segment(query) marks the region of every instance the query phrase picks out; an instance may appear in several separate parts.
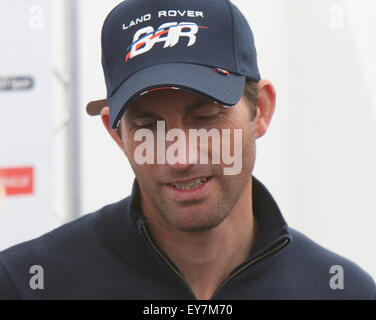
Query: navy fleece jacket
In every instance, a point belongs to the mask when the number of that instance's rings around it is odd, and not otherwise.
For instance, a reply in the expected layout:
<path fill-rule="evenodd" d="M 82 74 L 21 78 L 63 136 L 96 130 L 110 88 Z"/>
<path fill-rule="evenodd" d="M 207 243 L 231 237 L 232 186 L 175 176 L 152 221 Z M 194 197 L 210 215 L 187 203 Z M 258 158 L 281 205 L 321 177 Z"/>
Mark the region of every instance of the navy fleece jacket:
<path fill-rule="evenodd" d="M 36 239 L 15 246 L 0 253 L 0 299 L 195 299 L 193 292 L 176 266 L 159 248 L 140 209 L 138 184 L 136 179 L 131 196 L 60 227 Z M 234 270 L 214 294 L 212 299 L 376 299 L 376 287 L 372 278 L 354 263 L 320 246 L 302 234 L 287 226 L 277 205 L 268 191 L 257 179 L 253 177 L 253 203 L 254 215 L 258 223 L 258 231 L 254 245 L 248 259 Z M 343 271 L 343 289 L 333 289 L 330 284 L 331 278 L 337 275 L 330 273 L 331 266 L 340 266 Z M 31 278 L 37 274 L 30 273 L 31 266 L 41 266 L 43 270 L 43 289 L 30 286 Z"/>

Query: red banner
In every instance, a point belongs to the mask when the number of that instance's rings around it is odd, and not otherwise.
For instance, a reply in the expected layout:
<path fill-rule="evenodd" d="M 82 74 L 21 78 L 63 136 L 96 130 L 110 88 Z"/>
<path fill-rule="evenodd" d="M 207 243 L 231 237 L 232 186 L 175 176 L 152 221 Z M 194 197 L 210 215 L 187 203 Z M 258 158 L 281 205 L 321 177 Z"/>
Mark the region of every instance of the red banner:
<path fill-rule="evenodd" d="M 23 167 L 21 168 L 12 168 L 0 169 L 0 183 L 5 189 L 5 193 L 7 196 L 12 195 L 24 195 L 33 193 L 34 177 L 34 167 Z"/>

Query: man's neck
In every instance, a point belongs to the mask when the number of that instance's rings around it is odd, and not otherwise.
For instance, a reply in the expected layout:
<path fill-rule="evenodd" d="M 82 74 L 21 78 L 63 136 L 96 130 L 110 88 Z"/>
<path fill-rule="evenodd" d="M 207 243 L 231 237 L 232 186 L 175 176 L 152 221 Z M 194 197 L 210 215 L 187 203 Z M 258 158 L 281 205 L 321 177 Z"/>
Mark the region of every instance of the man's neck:
<path fill-rule="evenodd" d="M 143 208 L 146 217 L 151 226 L 154 237 L 160 247 L 178 267 L 185 279 L 192 289 L 198 299 L 210 299 L 221 283 L 228 277 L 232 270 L 245 261 L 249 255 L 254 241 L 255 231 L 255 224 L 252 207 L 252 179 L 245 189 L 238 202 L 229 215 L 220 225 L 210 230 L 203 232 L 182 232 L 160 221 L 147 213 L 147 208 Z"/>

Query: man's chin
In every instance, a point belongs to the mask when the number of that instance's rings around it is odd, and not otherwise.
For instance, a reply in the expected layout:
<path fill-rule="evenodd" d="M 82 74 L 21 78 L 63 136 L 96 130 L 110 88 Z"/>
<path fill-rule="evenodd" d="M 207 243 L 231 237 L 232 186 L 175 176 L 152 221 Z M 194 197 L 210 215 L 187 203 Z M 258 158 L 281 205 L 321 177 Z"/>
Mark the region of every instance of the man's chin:
<path fill-rule="evenodd" d="M 193 219 L 191 220 L 197 219 L 200 217 L 215 215 L 218 210 L 216 206 L 212 204 L 208 201 L 186 202 L 182 202 L 178 203 L 174 201 L 169 205 L 169 208 L 165 211 L 170 215 L 174 215 L 184 217 L 187 219 Z"/>
<path fill-rule="evenodd" d="M 226 218 L 225 214 L 221 215 L 218 209 L 209 206 L 201 205 L 195 205 L 197 206 L 185 207 L 180 206 L 175 209 L 170 209 L 168 213 L 164 212 L 164 216 L 170 225 L 171 226 L 180 231 L 187 232 L 204 232 L 212 229 L 218 226 Z"/>
<path fill-rule="evenodd" d="M 218 226 L 221 222 L 222 221 L 205 221 L 207 222 L 194 223 L 190 223 L 178 222 L 180 223 L 173 222 L 172 226 L 177 230 L 188 233 L 199 233 L 206 232 L 212 230 Z"/>

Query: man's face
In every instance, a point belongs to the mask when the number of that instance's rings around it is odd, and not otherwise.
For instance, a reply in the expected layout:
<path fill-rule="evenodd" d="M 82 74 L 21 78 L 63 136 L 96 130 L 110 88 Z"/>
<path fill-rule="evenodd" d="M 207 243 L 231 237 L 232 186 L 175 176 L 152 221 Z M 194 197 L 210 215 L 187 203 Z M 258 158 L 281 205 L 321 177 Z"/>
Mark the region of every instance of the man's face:
<path fill-rule="evenodd" d="M 128 110 L 121 121 L 121 135 L 125 151 L 140 186 L 142 207 L 147 209 L 160 221 L 176 229 L 187 232 L 195 232 L 208 230 L 218 225 L 228 217 L 241 196 L 247 185 L 251 183 L 251 177 L 255 160 L 255 122 L 251 120 L 249 107 L 243 97 L 234 108 L 225 108 L 221 105 L 212 102 L 201 96 L 181 90 L 168 90 L 164 89 L 148 93 L 136 100 Z M 157 156 L 157 121 L 165 121 L 166 133 L 172 129 L 182 129 L 187 137 L 186 148 L 186 163 L 168 164 L 157 164 L 156 158 L 153 164 L 138 164 L 135 160 L 135 151 L 141 142 L 135 141 L 134 136 L 137 130 L 146 128 L 153 131 L 155 138 L 155 159 Z M 204 129 L 209 130 L 213 128 L 218 129 L 220 133 L 224 129 L 231 129 L 230 148 L 234 153 L 234 129 L 241 129 L 242 140 L 240 157 L 241 167 L 240 173 L 235 175 L 224 175 L 224 168 L 228 166 L 221 160 L 219 164 L 212 164 L 213 151 L 209 139 L 208 164 L 200 164 L 200 143 L 197 143 L 197 164 L 192 164 L 192 154 L 189 147 L 189 129 Z M 196 185 L 191 183 L 199 178 L 203 179 Z M 165 142 L 166 149 L 174 142 Z"/>

